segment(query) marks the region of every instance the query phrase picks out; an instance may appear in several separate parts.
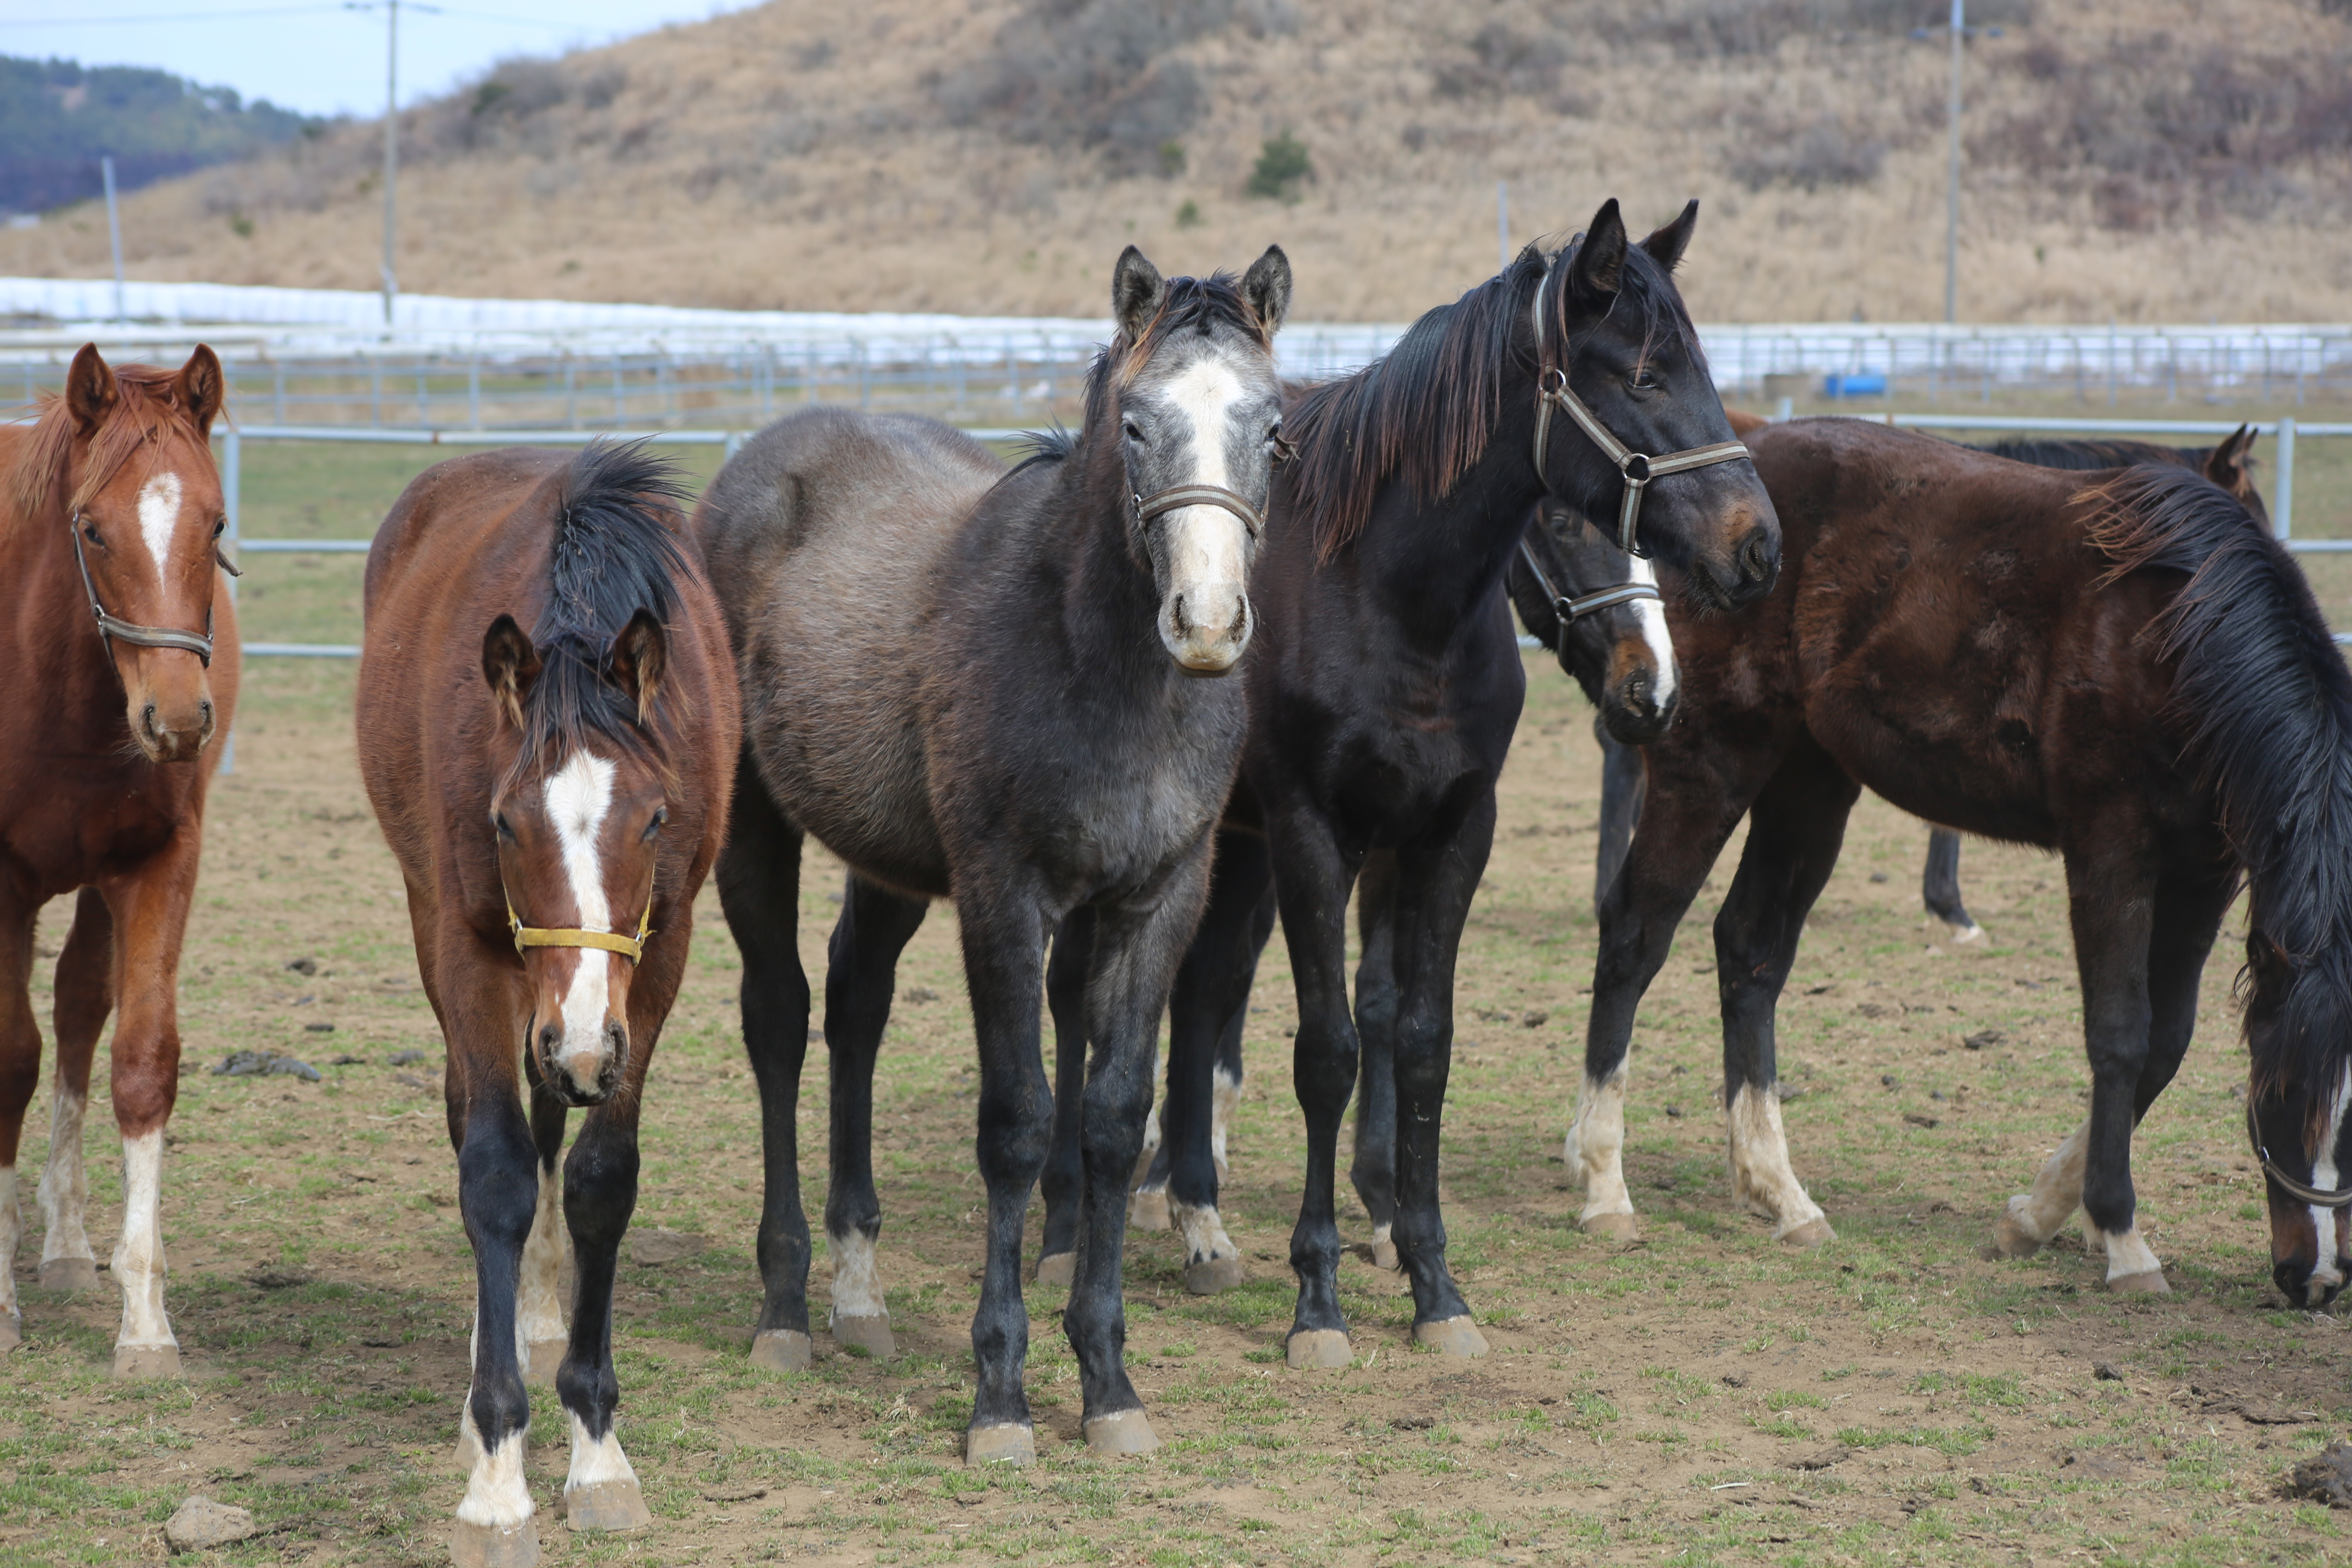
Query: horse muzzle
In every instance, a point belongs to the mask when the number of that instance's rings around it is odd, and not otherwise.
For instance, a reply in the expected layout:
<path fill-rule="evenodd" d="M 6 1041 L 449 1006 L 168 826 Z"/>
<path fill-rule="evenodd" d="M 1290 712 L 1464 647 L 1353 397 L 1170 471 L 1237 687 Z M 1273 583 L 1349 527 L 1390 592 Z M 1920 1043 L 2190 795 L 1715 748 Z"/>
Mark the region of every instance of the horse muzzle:
<path fill-rule="evenodd" d="M 1165 649 L 1179 666 L 1189 672 L 1205 675 L 1223 675 L 1241 658 L 1254 628 L 1254 618 L 1244 587 L 1237 582 L 1203 582 L 1186 585 L 1171 595 L 1159 619 L 1159 632 Z"/>
<path fill-rule="evenodd" d="M 1625 675 L 1611 684 L 1601 708 L 1601 719 L 1611 736 L 1622 744 L 1642 745 L 1656 739 L 1670 724 L 1674 710 L 1673 701 L 1659 701 L 1655 671 L 1643 667 Z"/>
<path fill-rule="evenodd" d="M 214 736 L 216 726 L 215 707 L 207 694 L 189 701 L 169 701 L 152 693 L 133 698 L 126 718 L 142 753 L 152 763 L 166 764 L 193 761 Z"/>
<path fill-rule="evenodd" d="M 561 1018 L 534 1026 L 531 1042 L 540 1083 L 565 1105 L 575 1108 L 592 1107 L 608 1100 L 618 1089 L 630 1050 L 626 1027 L 619 1019 L 607 1017 L 599 1027 L 585 1032 L 570 1027 Z"/>

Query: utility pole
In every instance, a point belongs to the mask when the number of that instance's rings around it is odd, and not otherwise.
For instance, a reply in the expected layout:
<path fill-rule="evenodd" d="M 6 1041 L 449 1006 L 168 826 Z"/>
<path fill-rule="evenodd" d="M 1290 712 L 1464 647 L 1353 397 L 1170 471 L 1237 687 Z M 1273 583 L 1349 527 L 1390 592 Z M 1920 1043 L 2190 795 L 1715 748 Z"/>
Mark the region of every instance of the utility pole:
<path fill-rule="evenodd" d="M 113 161 L 110 153 L 101 156 L 101 170 L 112 259 L 114 285 L 113 297 L 115 322 L 121 324 L 127 321 L 124 294 L 124 275 L 121 241 Z"/>
<path fill-rule="evenodd" d="M 381 267 L 385 328 L 393 327 L 397 289 L 395 268 L 397 154 L 397 27 L 400 0 L 384 0 L 387 16 L 387 94 L 384 121 L 383 258 Z M 1956 17 L 1962 0 L 1954 0 Z M 1955 68 L 1955 102 L 1957 106 L 1957 65 Z"/>
<path fill-rule="evenodd" d="M 1958 239 L 1960 205 L 1962 83 L 1963 47 L 1966 30 L 1964 0 L 1952 0 L 1950 15 L 1950 71 L 1948 112 L 1948 227 L 1945 301 L 1945 321 L 1949 325 L 1957 322 Z"/>

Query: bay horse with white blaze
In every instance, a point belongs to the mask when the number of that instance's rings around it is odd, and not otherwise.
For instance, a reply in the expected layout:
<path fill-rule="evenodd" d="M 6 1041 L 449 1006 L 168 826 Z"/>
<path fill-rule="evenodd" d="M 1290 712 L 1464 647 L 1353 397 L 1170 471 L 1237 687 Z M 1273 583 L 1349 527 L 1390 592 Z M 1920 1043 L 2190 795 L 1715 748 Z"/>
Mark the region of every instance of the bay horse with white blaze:
<path fill-rule="evenodd" d="M 2033 1253 L 2081 1206 L 2119 1291 L 2166 1290 L 2161 1265 L 2137 1229 L 2129 1154 L 2134 1129 L 2174 1075 L 2189 1044 L 2204 960 L 2242 879 L 2252 890 L 2246 1020 L 2252 1068 L 2249 1125 L 2269 1180 L 2276 1280 L 2291 1296 L 2323 1303 L 2346 1279 L 2343 1172 L 2352 1169 L 2352 680 L 2295 562 L 2242 502 L 2197 474 L 2153 465 L 2085 475 L 2033 468 L 1916 434 L 1849 420 L 1811 418 L 1749 437 L 1787 532 L 1782 581 L 1769 598 L 1735 616 L 1675 618 L 1685 689 L 1681 721 L 1647 747 L 1648 799 L 1624 868 L 1604 900 L 1582 1095 L 1565 1152 L 1586 1185 L 1585 1228 L 1628 1235 L 1634 1222 L 1622 1166 L 1626 1052 L 1640 996 L 1665 957 L 1675 926 L 1743 814 L 1750 826 L 1739 868 L 1715 922 L 1733 1191 L 1793 1244 L 1827 1240 L 1829 1223 L 1790 1168 L 1776 1094 L 1774 1011 L 1808 912 L 1835 863 L 1848 811 L 1863 786 L 1933 822 L 2059 851 L 2066 868 L 2092 1082 L 2091 1113 L 2000 1217 L 1994 1242 L 2009 1257 Z"/>
<path fill-rule="evenodd" d="M 478 1281 L 471 1384 L 461 1415 L 460 1461 L 470 1470 L 451 1546 L 460 1568 L 529 1563 L 539 1555 L 523 1457 L 530 1414 L 524 1379 L 552 1377 L 570 1421 L 569 1521 L 574 1530 L 627 1529 L 648 1522 L 641 1488 L 615 1434 L 611 1298 L 618 1250 L 635 1202 L 641 1085 L 688 963 L 693 900 L 725 837 L 739 711 L 723 621 L 685 530 L 677 472 L 639 447 L 598 443 L 576 453 L 514 448 L 446 460 L 412 481 L 375 537 L 365 578 L 366 637 L 355 707 L 361 773 L 405 887 L 420 973 L 447 1045 L 446 1111 Z M 560 1298 L 558 1205 L 571 1238 L 575 1279 L 569 1331 Z M 559 1181 L 556 1167 L 569 1108 L 589 1110 Z"/>
<path fill-rule="evenodd" d="M 219 544 L 226 512 L 208 436 L 224 399 L 219 361 L 201 344 L 178 373 L 135 365 L 111 370 L 91 344 L 72 360 L 62 394 L 44 400 L 37 424 L 0 429 L 0 685 L 10 696 L 0 707 L 0 1352 L 21 1342 L 12 1265 L 22 1226 L 16 1165 L 22 1126 L 38 1076 L 42 1043 L 28 995 L 37 911 L 52 898 L 77 892 L 74 920 L 56 968 L 51 1136 L 38 1197 L 46 1226 L 39 1280 L 51 1289 L 86 1289 L 98 1282 L 87 1226 L 81 1132 L 96 1044 L 110 1011 L 120 1010 L 111 1045 L 111 1099 L 123 1149 L 124 1219 L 110 1266 L 124 1305 L 112 1365 L 117 1375 L 175 1375 L 182 1363 L 163 1301 L 166 1268 L 158 1213 L 164 1135 L 179 1078 L 176 973 L 199 859 L 206 791 L 218 755 L 207 743 L 232 721 L 241 658 Z"/>
<path fill-rule="evenodd" d="M 1121 1252 L 1129 1183 L 1142 1140 L 1159 1017 L 1207 890 L 1213 833 L 1240 757 L 1246 695 L 1231 670 L 1254 635 L 1250 583 L 1284 417 L 1271 343 L 1291 294 L 1287 260 L 1272 247 L 1240 279 L 1165 279 L 1130 246 L 1113 273 L 1114 339 L 1089 373 L 1082 429 L 1046 438 L 1012 472 L 961 432 L 928 420 L 816 410 L 782 421 L 750 442 L 712 483 L 697 517 L 725 597 L 748 710 L 736 822 L 719 871 L 724 907 L 744 959 L 743 1027 L 765 1117 L 767 1190 L 758 1247 L 766 1295 L 753 1358 L 772 1366 L 807 1364 L 809 1235 L 800 1204 L 794 1120 L 811 1002 L 796 944 L 801 842 L 813 835 L 852 868 L 829 954 L 824 1037 L 832 1058 L 832 1184 L 825 1212 L 836 1341 L 887 1351 L 891 1343 L 875 1252 L 881 1220 L 870 1165 L 871 1079 L 900 952 L 935 897 L 955 900 L 982 1073 L 976 1162 L 987 1189 L 986 1268 L 971 1333 L 977 1370 L 967 1461 L 1027 1463 L 1034 1437 L 1021 1379 L 1029 1334 L 1019 1272 L 1024 1215 L 1045 1153 L 1053 1108 L 1039 1050 L 1045 936 L 1074 908 L 1092 911 L 1096 958 L 1085 1000 L 1097 1052 L 1084 1086 L 1079 1239 L 1064 1326 L 1078 1360 L 1087 1443 L 1101 1452 L 1145 1451 L 1159 1443 L 1122 1364 Z"/>

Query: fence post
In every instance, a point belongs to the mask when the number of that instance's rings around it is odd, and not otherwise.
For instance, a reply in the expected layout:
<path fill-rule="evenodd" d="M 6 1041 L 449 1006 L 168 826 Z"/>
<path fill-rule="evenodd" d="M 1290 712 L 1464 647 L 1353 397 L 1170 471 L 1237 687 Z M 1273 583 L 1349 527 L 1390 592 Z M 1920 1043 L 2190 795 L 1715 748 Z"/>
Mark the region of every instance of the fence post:
<path fill-rule="evenodd" d="M 2291 538 L 2295 427 L 2295 420 L 2290 416 L 2279 419 L 2275 438 L 2277 475 L 2274 489 L 2273 522 L 2276 537 L 2283 541 Z"/>

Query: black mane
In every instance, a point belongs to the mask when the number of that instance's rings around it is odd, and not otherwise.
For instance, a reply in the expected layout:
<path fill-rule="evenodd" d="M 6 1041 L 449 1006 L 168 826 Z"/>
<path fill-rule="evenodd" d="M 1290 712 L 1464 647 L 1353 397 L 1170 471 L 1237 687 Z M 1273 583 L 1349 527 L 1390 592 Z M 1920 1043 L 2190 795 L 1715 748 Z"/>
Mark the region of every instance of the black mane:
<path fill-rule="evenodd" d="M 1397 477 L 1425 502 L 1441 500 L 1484 453 L 1499 416 L 1503 376 L 1515 363 L 1532 377 L 1538 364 L 1522 344 L 1521 329 L 1531 302 L 1538 308 L 1541 360 L 1564 366 L 1570 361 L 1564 281 L 1583 236 L 1550 256 L 1531 243 L 1503 271 L 1451 303 L 1424 312 L 1385 355 L 1350 376 L 1305 388 L 1290 404 L 1287 432 L 1297 451 L 1293 491 L 1327 555 L 1362 531 L 1380 485 Z M 1621 310 L 1638 313 L 1645 345 L 1674 336 L 1702 369 L 1697 335 L 1668 273 L 1638 245 L 1628 245 L 1612 316 Z"/>
<path fill-rule="evenodd" d="M 2090 471 L 2149 464 L 2183 468 L 2201 473 L 2214 448 L 2175 447 L 2129 440 L 2053 440 L 2032 438 L 2014 438 L 1981 444 L 1975 448 L 2008 459 L 2047 468 L 2074 471 Z"/>
<path fill-rule="evenodd" d="M 2257 1096 L 2285 1084 L 2333 1085 L 2352 1058 L 2352 678 L 2303 572 L 2291 554 L 2233 497 L 2194 473 L 2147 465 L 2133 468 L 2104 488 L 2109 510 L 2093 524 L 2092 540 L 2118 562 L 2117 573 L 2146 566 L 2181 572 L 2189 579 L 2149 629 L 2177 668 L 2175 702 L 2188 731 L 2188 757 L 2219 801 L 2223 826 L 2251 883 L 2251 930 L 2284 960 L 2266 982 L 2264 964 L 2252 965 L 2252 1009 L 2272 1019 L 2266 1056 L 2252 1062 Z"/>
<path fill-rule="evenodd" d="M 552 751 L 569 751 L 597 734 L 633 752 L 645 752 L 648 738 L 635 707 L 611 677 L 609 656 L 615 638 L 641 609 L 667 626 L 675 618 L 678 594 L 674 577 L 685 567 L 678 530 L 688 493 L 682 473 L 643 441 L 618 443 L 599 439 L 582 449 L 558 479 L 546 601 L 530 635 L 543 667 L 523 703 L 523 745 L 515 765 L 519 773 Z"/>

